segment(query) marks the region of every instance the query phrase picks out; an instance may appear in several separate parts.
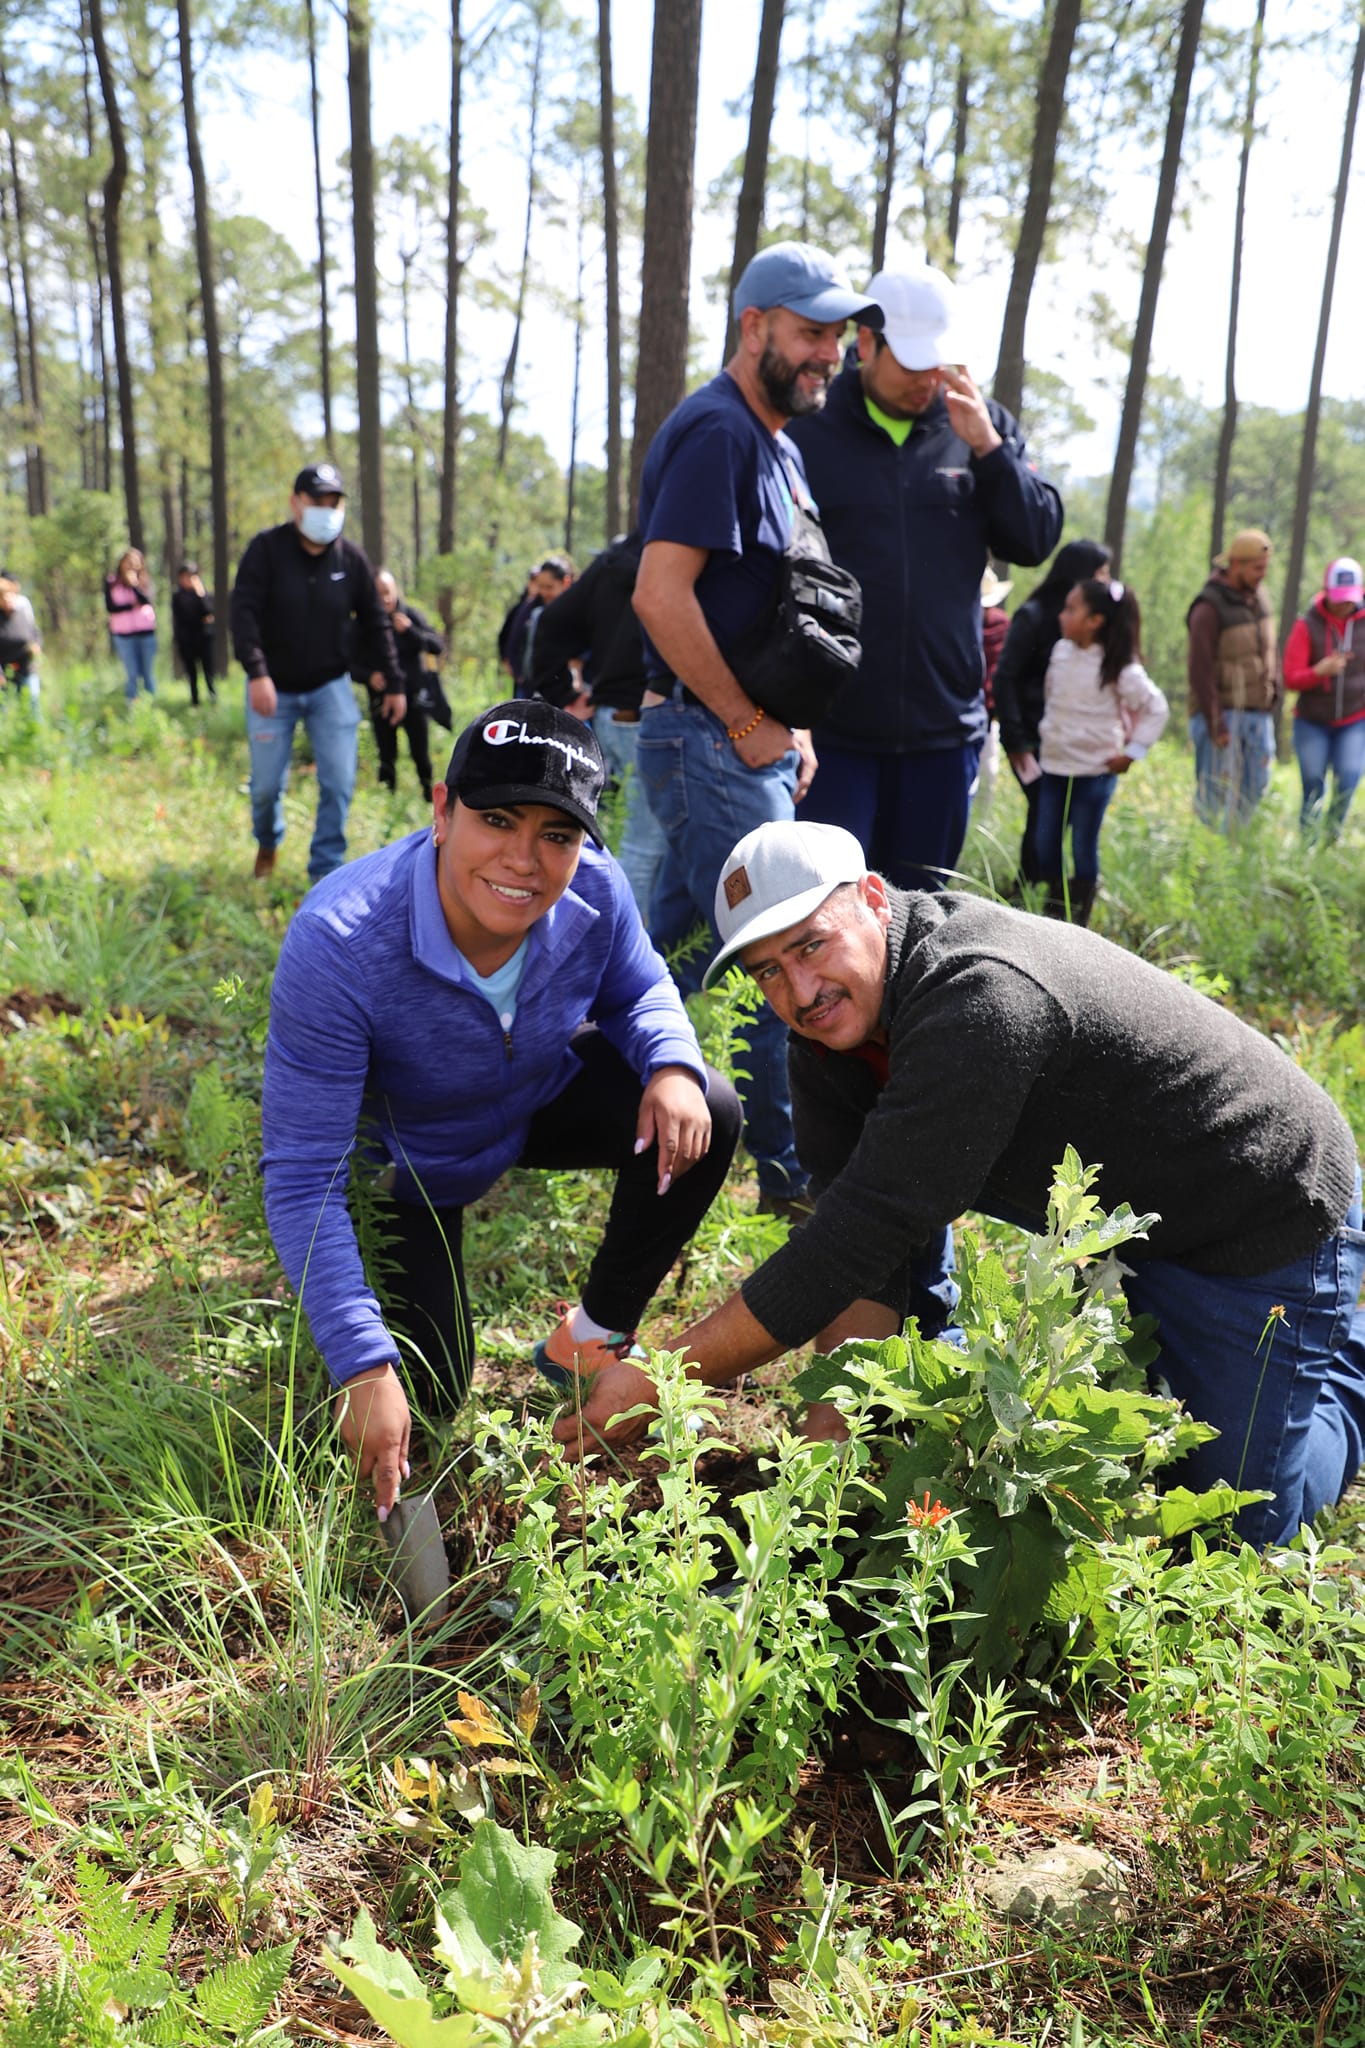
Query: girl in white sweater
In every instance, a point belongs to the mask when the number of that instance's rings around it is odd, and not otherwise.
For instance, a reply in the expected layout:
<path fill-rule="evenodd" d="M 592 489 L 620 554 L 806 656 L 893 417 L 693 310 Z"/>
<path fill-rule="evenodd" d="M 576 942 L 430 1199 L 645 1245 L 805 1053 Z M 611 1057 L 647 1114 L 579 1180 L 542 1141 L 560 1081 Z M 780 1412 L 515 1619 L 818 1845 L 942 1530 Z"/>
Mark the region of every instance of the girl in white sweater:
<path fill-rule="evenodd" d="M 1098 841 L 1103 818 L 1120 775 L 1145 754 L 1163 730 L 1170 711 L 1166 700 L 1140 663 L 1140 611 L 1134 595 L 1123 584 L 1103 577 L 1078 583 L 1069 593 L 1060 616 L 1060 634 L 1047 668 L 1039 753 L 1042 773 L 1037 826 L 1038 858 L 1049 891 L 1045 914 L 1087 924 L 1098 884 Z M 1070 830 L 1073 876 L 1063 881 L 1063 838 Z"/>

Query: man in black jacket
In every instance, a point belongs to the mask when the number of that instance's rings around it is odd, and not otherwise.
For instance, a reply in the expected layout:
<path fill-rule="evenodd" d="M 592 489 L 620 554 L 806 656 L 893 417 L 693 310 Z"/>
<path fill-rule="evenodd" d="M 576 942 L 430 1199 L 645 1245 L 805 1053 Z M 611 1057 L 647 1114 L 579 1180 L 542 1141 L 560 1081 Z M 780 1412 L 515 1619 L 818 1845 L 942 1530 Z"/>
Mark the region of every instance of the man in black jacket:
<path fill-rule="evenodd" d="M 901 887 L 936 888 L 961 854 L 987 721 L 979 586 L 989 555 L 1028 566 L 1045 560 L 1061 536 L 1061 497 L 1027 464 L 1018 424 L 1003 408 L 984 399 L 960 362 L 952 284 L 942 273 L 926 266 L 874 276 L 867 294 L 881 310 L 881 325 L 865 321 L 822 410 L 793 421 L 787 431 L 800 449 L 833 559 L 858 577 L 863 597 L 862 666 L 813 734 L 821 770 L 800 808 L 801 817 L 841 825 L 858 837 L 871 864 Z"/>
<path fill-rule="evenodd" d="M 317 765 L 318 807 L 307 869 L 312 883 L 342 864 L 346 853 L 345 827 L 356 773 L 359 714 L 350 678 L 358 659 L 385 718 L 394 725 L 404 717 L 404 685 L 388 616 L 380 602 L 371 566 L 361 549 L 341 537 L 346 489 L 334 464 L 306 465 L 295 480 L 288 522 L 255 535 L 243 555 L 230 604 L 234 650 L 246 672 L 252 820 L 257 849 L 254 873 L 258 879 L 271 874 L 285 829 L 283 794 L 287 786 L 295 725 L 304 722 Z"/>
<path fill-rule="evenodd" d="M 825 1352 L 848 1337 L 886 1338 L 902 1326 L 912 1251 L 967 1207 L 1041 1229 L 1055 1166 L 1068 1144 L 1100 1170 L 1097 1200 L 1156 1215 L 1148 1234 L 1123 1248 L 1130 1308 L 1157 1319 L 1158 1371 L 1191 1413 L 1220 1432 L 1181 1463 L 1179 1479 L 1197 1489 L 1223 1481 L 1274 1496 L 1243 1511 L 1237 1530 L 1256 1544 L 1285 1541 L 1346 1489 L 1365 1459 L 1365 1313 L 1358 1304 L 1365 1259 L 1355 1138 L 1330 1098 L 1266 1038 L 1180 981 L 1080 927 L 1054 923 L 967 894 L 900 892 L 866 869 L 856 839 L 836 827 L 768 824 L 739 842 L 722 872 L 716 907 L 722 945 L 706 976 L 708 984 L 740 960 L 791 1031 L 792 1096 L 798 1147 L 818 1201 L 813 1218 L 684 1338 L 704 1380 L 716 1386 L 813 1338 Z M 598 1375 L 583 1418 L 597 1432 L 650 1393 L 647 1377 L 626 1364 Z M 577 1422 L 566 1418 L 556 1433 L 576 1444 Z"/>
<path fill-rule="evenodd" d="M 402 595 L 391 569 L 379 569 L 374 582 L 393 632 L 405 690 L 405 714 L 402 722 L 425 801 L 431 802 L 432 778 L 428 722 L 431 717 L 449 730 L 452 715 L 433 668 L 427 667 L 424 657 L 439 657 L 444 651 L 444 640 L 423 613 Z M 379 759 L 379 779 L 381 786 L 393 792 L 397 785 L 398 736 L 394 725 L 384 716 L 381 697 L 370 695 L 370 716 Z"/>

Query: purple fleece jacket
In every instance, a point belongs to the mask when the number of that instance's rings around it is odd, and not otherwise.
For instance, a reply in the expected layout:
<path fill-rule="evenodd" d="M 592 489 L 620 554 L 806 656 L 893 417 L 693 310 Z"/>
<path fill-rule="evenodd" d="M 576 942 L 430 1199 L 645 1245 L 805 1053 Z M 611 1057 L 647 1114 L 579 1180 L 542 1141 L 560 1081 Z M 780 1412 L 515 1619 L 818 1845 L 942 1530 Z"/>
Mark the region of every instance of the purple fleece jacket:
<path fill-rule="evenodd" d="M 345 1197 L 357 1130 L 378 1171 L 391 1162 L 395 1199 L 444 1207 L 468 1205 L 489 1189 L 521 1154 L 532 1114 L 563 1091 L 578 1066 L 568 1042 L 579 1025 L 592 1021 L 643 1080 L 663 1065 L 685 1065 L 706 1085 L 704 1061 L 675 985 L 644 931 L 624 876 L 611 856 L 586 843 L 572 887 L 533 928 L 512 1031 L 506 1033 L 447 931 L 438 893 L 431 833 L 422 831 L 334 872 L 311 891 L 287 932 L 273 984 L 262 1106 L 266 1214 L 277 1251 L 302 1303 L 334 1384 L 399 1354 L 364 1273 Z"/>

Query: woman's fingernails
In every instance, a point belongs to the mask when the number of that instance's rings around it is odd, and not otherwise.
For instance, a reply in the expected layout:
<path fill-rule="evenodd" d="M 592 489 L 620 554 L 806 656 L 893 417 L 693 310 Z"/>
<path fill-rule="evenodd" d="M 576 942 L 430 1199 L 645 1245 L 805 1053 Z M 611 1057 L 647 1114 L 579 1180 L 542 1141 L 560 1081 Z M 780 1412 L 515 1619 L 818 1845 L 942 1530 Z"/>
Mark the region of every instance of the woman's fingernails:
<path fill-rule="evenodd" d="M 381 1524 L 386 1523 L 390 1511 L 388 1507 L 381 1504 L 377 1510 L 377 1518 Z"/>
<path fill-rule="evenodd" d="M 639 1156 L 646 1148 L 646 1140 L 642 1137 L 637 1137 L 633 1148 L 635 1156 Z"/>
<path fill-rule="evenodd" d="M 403 1480 L 408 1480 L 411 1476 L 411 1468 L 408 1462 L 404 1461 L 401 1472 Z"/>
<path fill-rule="evenodd" d="M 661 1195 L 667 1192 L 672 1182 L 672 1173 L 664 1173 L 659 1184 L 659 1192 Z"/>

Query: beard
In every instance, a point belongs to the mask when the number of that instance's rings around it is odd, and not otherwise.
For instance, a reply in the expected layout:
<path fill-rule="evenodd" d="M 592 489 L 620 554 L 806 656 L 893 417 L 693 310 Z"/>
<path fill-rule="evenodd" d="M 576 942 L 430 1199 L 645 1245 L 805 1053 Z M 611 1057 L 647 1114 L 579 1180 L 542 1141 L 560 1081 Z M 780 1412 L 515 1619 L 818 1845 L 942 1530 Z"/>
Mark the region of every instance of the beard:
<path fill-rule="evenodd" d="M 823 407 L 832 368 L 819 362 L 791 363 L 768 342 L 759 361 L 757 374 L 766 396 L 774 411 L 787 419 L 819 411 Z M 815 390 L 802 390 L 799 380 L 806 375 L 816 376 L 822 379 Z"/>

